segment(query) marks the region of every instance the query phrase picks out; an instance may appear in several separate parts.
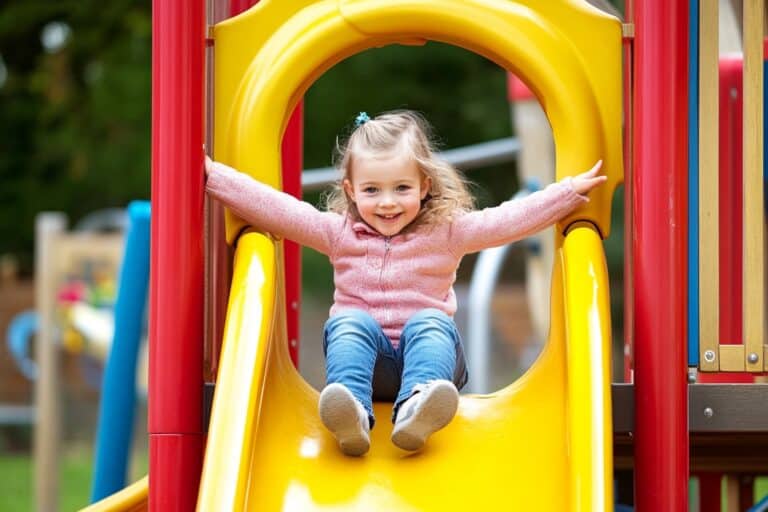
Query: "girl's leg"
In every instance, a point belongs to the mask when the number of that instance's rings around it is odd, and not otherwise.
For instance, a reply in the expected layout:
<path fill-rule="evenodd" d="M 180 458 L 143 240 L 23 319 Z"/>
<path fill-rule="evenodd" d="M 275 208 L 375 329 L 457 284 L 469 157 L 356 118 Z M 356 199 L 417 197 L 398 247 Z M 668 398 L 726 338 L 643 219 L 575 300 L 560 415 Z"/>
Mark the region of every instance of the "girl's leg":
<path fill-rule="evenodd" d="M 368 415 L 371 428 L 374 423 L 372 404 L 372 389 L 374 369 L 377 368 L 377 381 L 381 373 L 382 359 L 394 361 L 394 350 L 379 325 L 367 312 L 360 310 L 346 310 L 330 318 L 326 323 L 324 333 L 324 350 L 326 357 L 326 381 L 328 385 L 336 383 L 341 384 L 349 390 L 356 400 L 360 402 Z"/>
<path fill-rule="evenodd" d="M 430 435 L 448 424 L 455 414 L 458 406 L 458 387 L 462 387 L 467 381 L 466 365 L 458 332 L 452 319 L 440 310 L 426 309 L 414 315 L 406 324 L 401 337 L 401 347 L 404 363 L 402 385 L 393 412 L 395 423 L 392 435 L 393 443 L 405 450 L 416 450 L 422 447 Z"/>
<path fill-rule="evenodd" d="M 411 317 L 403 329 L 399 350 L 402 351 L 404 363 L 401 388 L 395 403 L 395 408 L 399 407 L 403 402 L 413 395 L 415 386 L 422 385 L 435 380 L 449 380 L 460 390 L 466 383 L 468 378 L 463 347 L 454 320 L 440 310 L 430 308 L 420 311 Z"/>

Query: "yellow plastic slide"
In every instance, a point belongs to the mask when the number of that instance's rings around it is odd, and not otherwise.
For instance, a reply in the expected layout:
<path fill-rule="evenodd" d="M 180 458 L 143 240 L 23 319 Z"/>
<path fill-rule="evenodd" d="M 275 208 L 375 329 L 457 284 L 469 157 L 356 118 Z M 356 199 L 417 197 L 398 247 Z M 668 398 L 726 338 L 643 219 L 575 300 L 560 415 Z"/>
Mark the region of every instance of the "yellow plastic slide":
<path fill-rule="evenodd" d="M 316 414 L 318 395 L 291 366 L 287 353 L 282 291 L 281 244 L 255 232 L 238 237 L 247 225 L 228 211 L 227 234 L 237 251 L 223 350 L 197 508 L 208 511 L 271 510 L 471 510 L 588 511 L 611 509 L 612 447 L 608 353 L 610 344 L 607 271 L 599 233 L 609 236 L 612 192 L 622 179 L 621 130 L 621 22 L 578 0 L 264 0 L 247 11 L 216 25 L 213 32 L 214 48 L 215 158 L 280 189 L 280 142 L 291 111 L 315 79 L 335 64 L 361 51 L 391 44 L 421 44 L 436 41 L 457 45 L 489 58 L 519 76 L 531 87 L 546 111 L 554 136 L 558 178 L 592 166 L 599 157 L 609 182 L 591 195 L 591 201 L 557 228 L 571 227 L 566 237 L 558 237 L 552 291 L 550 341 L 535 365 L 518 381 L 494 394 L 462 398 L 456 420 L 432 437 L 424 451 L 409 455 L 390 444 L 389 405 L 378 405 L 371 452 L 359 459 L 342 456 Z M 147 498 L 146 479 L 110 498 L 91 510 L 134 510 Z"/>
<path fill-rule="evenodd" d="M 421 453 L 402 452 L 391 443 L 390 404 L 376 404 L 377 424 L 373 431 L 371 451 L 360 459 L 343 455 L 320 422 L 317 411 L 318 392 L 307 384 L 293 367 L 288 354 L 284 324 L 279 246 L 260 234 L 250 233 L 239 240 L 221 364 L 200 490 L 199 510 L 310 511 L 314 510 L 413 511 L 487 510 L 588 511 L 611 509 L 612 451 L 609 362 L 610 337 L 608 283 L 601 241 L 592 226 L 584 222 L 570 231 L 561 246 L 553 280 L 551 339 L 541 357 L 525 376 L 505 389 L 491 395 L 462 397 L 457 417 L 448 427 L 434 435 Z"/>
<path fill-rule="evenodd" d="M 197 508 L 208 511 L 275 510 L 306 512 L 314 510 L 411 511 L 491 510 L 582 511 L 612 510 L 612 444 L 609 361 L 610 333 L 607 271 L 601 241 L 591 224 L 578 222 L 560 242 L 553 280 L 550 340 L 538 361 L 521 379 L 494 394 L 462 397 L 457 417 L 448 427 L 434 435 L 420 453 L 402 452 L 390 442 L 390 404 L 376 404 L 377 425 L 372 432 L 372 451 L 360 458 L 344 456 L 320 422 L 317 412 L 318 393 L 294 370 L 288 354 L 284 320 L 279 245 L 259 233 L 245 234 L 238 245 L 221 363 Z M 87 510 L 142 510 L 146 509 L 147 478 Z"/>

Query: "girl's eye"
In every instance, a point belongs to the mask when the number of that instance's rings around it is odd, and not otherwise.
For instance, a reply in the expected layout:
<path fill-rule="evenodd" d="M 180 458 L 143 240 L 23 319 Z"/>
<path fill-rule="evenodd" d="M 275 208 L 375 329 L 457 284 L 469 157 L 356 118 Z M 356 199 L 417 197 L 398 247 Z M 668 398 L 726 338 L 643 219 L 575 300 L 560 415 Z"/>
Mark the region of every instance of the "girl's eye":
<path fill-rule="evenodd" d="M 405 192 L 411 189 L 411 186 L 409 185 L 399 185 L 396 190 L 399 192 Z"/>
<path fill-rule="evenodd" d="M 365 187 L 363 190 L 364 193 L 369 194 L 373 194 L 377 192 L 378 191 L 376 187 Z"/>

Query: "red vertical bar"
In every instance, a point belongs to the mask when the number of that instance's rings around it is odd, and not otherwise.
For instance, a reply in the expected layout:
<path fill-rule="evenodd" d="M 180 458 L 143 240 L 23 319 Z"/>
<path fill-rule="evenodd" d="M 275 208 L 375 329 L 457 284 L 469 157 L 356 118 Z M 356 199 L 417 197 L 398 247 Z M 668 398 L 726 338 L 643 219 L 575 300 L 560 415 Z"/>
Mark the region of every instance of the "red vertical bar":
<path fill-rule="evenodd" d="M 152 124 L 152 217 L 150 327 L 149 410 L 150 475 L 149 508 L 158 512 L 194 510 L 202 462 L 203 274 L 203 177 L 205 0 L 153 0 Z"/>
<path fill-rule="evenodd" d="M 623 291 L 624 295 L 623 322 L 623 360 L 624 382 L 633 382 L 633 355 L 634 317 L 632 283 L 633 274 L 632 255 L 632 205 L 633 143 L 633 103 L 634 37 L 623 37 L 622 43 L 624 60 L 623 75 L 623 96 L 622 105 L 624 112 L 624 123 L 623 148 L 625 176 L 624 187 L 624 227 L 625 231 L 624 244 L 624 276 Z M 633 0 L 625 0 L 625 19 L 627 23 L 634 24 Z"/>
<path fill-rule="evenodd" d="M 286 283 L 287 329 L 290 354 L 294 365 L 298 366 L 300 305 L 301 301 L 301 249 L 299 245 L 290 241 L 284 243 Z M 295 109 L 290 118 L 282 141 L 282 163 L 283 187 L 284 191 L 298 198 L 302 197 L 301 177 L 303 166 L 303 102 L 300 102 Z"/>
<path fill-rule="evenodd" d="M 720 344 L 743 344 L 742 317 L 742 243 L 743 231 L 742 208 L 742 139 L 743 125 L 742 120 L 743 98 L 742 90 L 743 60 L 741 56 L 721 57 L 719 68 L 719 114 L 720 118 L 719 137 L 719 250 L 720 330 L 719 334 Z"/>
<path fill-rule="evenodd" d="M 635 58 L 633 126 L 634 142 L 633 204 L 633 247 L 635 402 L 636 433 L 635 446 L 635 476 L 636 508 L 639 512 L 682 511 L 688 508 L 688 457 L 686 355 L 687 144 L 688 30 L 688 1 L 647 0 L 634 5 L 636 35 L 634 43 Z"/>
<path fill-rule="evenodd" d="M 754 494 L 755 496 L 754 485 L 754 476 L 742 474 L 743 475 L 738 475 L 739 481 L 739 510 L 748 511 L 755 503 Z"/>
<path fill-rule="evenodd" d="M 698 474 L 699 484 L 699 512 L 721 512 L 721 485 L 723 474 L 719 473 L 704 472 Z"/>

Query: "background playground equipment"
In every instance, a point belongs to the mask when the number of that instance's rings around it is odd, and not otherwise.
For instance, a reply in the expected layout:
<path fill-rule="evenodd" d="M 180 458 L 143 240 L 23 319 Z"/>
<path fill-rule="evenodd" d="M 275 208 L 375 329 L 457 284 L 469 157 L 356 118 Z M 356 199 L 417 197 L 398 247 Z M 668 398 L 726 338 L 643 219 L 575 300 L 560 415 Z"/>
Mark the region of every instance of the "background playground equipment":
<path fill-rule="evenodd" d="M 118 209 L 110 209 L 91 213 L 76 224 L 70 234 L 57 236 L 58 241 L 68 236 L 70 240 L 64 243 L 79 249 L 65 251 L 57 262 L 55 291 L 55 332 L 54 341 L 68 351 L 103 362 L 111 344 L 114 323 L 113 310 L 115 295 L 115 277 L 123 241 L 123 233 L 125 226 L 125 211 Z M 34 309 L 17 314 L 9 324 L 6 334 L 7 347 L 19 370 L 29 379 L 37 378 L 37 367 L 32 354 L 32 344 L 39 325 L 38 314 Z M 101 374 L 87 377 L 90 382 L 98 384 Z M 87 252 L 91 246 L 93 251 Z"/>
<path fill-rule="evenodd" d="M 135 201 L 128 206 L 126 233 L 99 233 L 91 231 L 65 232 L 66 221 L 62 214 L 44 213 L 38 217 L 36 282 L 37 292 L 36 349 L 37 367 L 24 358 L 35 382 L 36 419 L 35 424 L 35 486 L 38 509 L 53 510 L 57 506 L 59 438 L 62 412 L 59 408 L 59 348 L 55 333 L 61 317 L 57 312 L 61 302 L 67 304 L 67 311 L 77 333 L 68 335 L 72 338 L 86 340 L 78 345 L 70 342 L 64 345 L 70 348 L 89 347 L 87 353 L 105 366 L 103 380 L 100 373 L 93 384 L 102 388 L 101 417 L 96 449 L 94 493 L 109 493 L 124 486 L 133 429 L 133 417 L 136 404 L 136 379 L 148 283 L 149 241 L 149 202 Z M 98 306 L 112 309 L 114 300 L 114 313 L 94 311 L 81 304 L 91 276 L 98 268 L 98 280 L 113 280 L 120 266 L 120 284 L 117 294 L 101 293 Z M 76 269 L 86 269 L 84 278 Z M 146 383 L 146 369 L 140 375 Z"/>

